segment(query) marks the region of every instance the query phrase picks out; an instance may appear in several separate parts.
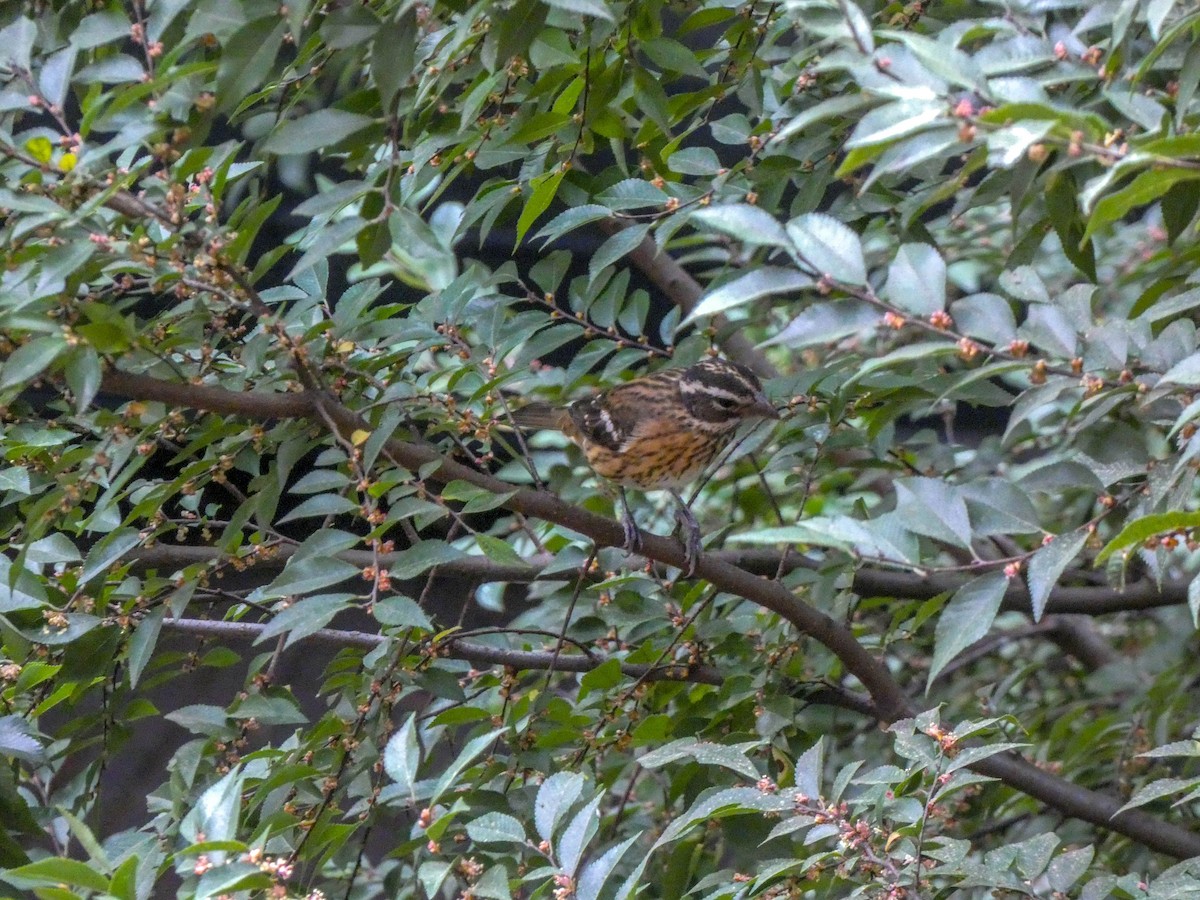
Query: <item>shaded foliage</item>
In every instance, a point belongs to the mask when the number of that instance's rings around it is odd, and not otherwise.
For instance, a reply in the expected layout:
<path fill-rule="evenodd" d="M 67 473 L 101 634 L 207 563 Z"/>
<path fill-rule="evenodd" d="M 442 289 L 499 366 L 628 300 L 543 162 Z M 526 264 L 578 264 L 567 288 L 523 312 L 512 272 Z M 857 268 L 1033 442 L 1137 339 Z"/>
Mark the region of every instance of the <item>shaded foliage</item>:
<path fill-rule="evenodd" d="M 262 0 L 9 3 L 0 12 L 0 201 L 5 239 L 0 287 L 0 698 L 0 879 L 45 895 L 556 897 L 701 896 L 1193 896 L 1198 886 L 1197 464 L 1200 153 L 1200 11 L 1173 0 L 1030 3 L 795 0 L 774 4 L 565 0 L 280 5 Z M 718 352 L 758 370 L 784 421 L 748 432 L 689 498 L 707 538 L 695 578 L 682 578 L 678 541 L 649 536 L 641 558 L 624 553 L 611 499 L 561 435 L 514 431 L 510 411 Z M 179 739 L 162 780 L 127 827 L 101 829 L 100 806 L 128 795 L 110 774 L 143 720 L 172 722 Z M 316 645 L 334 650 L 316 689 L 280 679 L 279 659 Z M 192 702 L 188 682 L 241 664 L 245 686 L 221 703 Z M 648 531 L 668 531 L 670 515 L 651 495 L 637 505 Z M 473 627 L 479 608 L 501 615 L 502 626 Z M 536 263 L 490 257 L 497 244 Z"/>

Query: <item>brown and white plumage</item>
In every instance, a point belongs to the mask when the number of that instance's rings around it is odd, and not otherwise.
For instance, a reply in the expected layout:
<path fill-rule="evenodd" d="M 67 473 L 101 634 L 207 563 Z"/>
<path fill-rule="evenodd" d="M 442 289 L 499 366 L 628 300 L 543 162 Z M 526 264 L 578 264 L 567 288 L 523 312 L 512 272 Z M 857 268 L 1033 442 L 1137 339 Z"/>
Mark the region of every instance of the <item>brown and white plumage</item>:
<path fill-rule="evenodd" d="M 714 357 L 683 368 L 671 368 L 626 382 L 558 409 L 536 403 L 514 413 L 517 426 L 560 430 L 582 448 L 592 470 L 622 487 L 626 544 L 635 551 L 641 542 L 624 498 L 623 487 L 645 490 L 668 489 L 676 496 L 679 520 L 687 531 L 689 570 L 694 568 L 700 528 L 676 491 L 699 476 L 725 448 L 739 425 L 748 420 L 779 417 L 777 412 L 763 393 L 759 380 L 748 368 Z"/>

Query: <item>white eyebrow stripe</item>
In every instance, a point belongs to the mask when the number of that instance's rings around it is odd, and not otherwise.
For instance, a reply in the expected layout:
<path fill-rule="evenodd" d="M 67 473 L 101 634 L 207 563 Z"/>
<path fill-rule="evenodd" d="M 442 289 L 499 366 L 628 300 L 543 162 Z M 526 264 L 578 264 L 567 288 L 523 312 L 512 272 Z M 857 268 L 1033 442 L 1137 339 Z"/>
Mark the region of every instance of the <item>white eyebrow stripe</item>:
<path fill-rule="evenodd" d="M 710 384 L 701 384 L 683 383 L 680 387 L 681 393 L 690 395 L 703 393 L 707 395 L 725 399 L 736 402 L 745 399 L 744 395 L 725 390 Z"/>

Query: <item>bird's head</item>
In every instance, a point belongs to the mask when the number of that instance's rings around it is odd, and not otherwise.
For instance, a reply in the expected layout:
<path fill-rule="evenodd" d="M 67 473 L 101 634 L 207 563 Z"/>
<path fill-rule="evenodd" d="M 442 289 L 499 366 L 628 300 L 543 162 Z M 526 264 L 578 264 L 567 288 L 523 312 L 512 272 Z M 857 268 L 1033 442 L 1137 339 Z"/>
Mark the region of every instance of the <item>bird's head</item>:
<path fill-rule="evenodd" d="M 710 358 L 697 363 L 685 369 L 680 377 L 679 388 L 683 402 L 689 413 L 701 422 L 732 429 L 743 421 L 763 418 L 778 419 L 780 414 L 764 394 L 759 380 L 751 370 L 741 365 L 718 358 Z"/>

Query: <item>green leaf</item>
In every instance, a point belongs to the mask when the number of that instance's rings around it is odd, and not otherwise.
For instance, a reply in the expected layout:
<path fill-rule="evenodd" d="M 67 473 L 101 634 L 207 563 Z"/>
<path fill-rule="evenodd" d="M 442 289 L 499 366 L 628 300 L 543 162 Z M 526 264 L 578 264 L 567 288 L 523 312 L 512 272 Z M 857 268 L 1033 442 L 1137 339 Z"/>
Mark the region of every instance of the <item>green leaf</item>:
<path fill-rule="evenodd" d="M 1027 580 L 1031 597 L 1033 617 L 1035 621 L 1040 621 L 1050 594 L 1062 573 L 1076 558 L 1085 545 L 1089 535 L 1087 529 L 1082 528 L 1068 533 L 1055 536 L 1031 557 L 1028 567 Z M 1200 513 L 1196 519 L 1200 523 Z M 1099 557 L 1096 562 L 1101 563 Z"/>
<path fill-rule="evenodd" d="M 430 800 L 431 805 L 439 800 L 445 792 L 458 783 L 460 776 L 482 753 L 508 732 L 508 728 L 501 728 L 479 735 L 467 743 L 457 757 L 446 769 L 435 785 Z"/>
<path fill-rule="evenodd" d="M 644 767 L 653 769 L 681 759 L 689 758 L 695 760 L 698 764 L 720 766 L 731 770 L 752 781 L 757 781 L 760 776 L 758 769 L 746 755 L 747 751 L 761 746 L 760 741 L 755 741 L 733 745 L 725 745 L 688 738 L 682 738 L 646 754 L 639 759 L 639 764 Z"/>
<path fill-rule="evenodd" d="M 91 405 L 100 387 L 102 372 L 100 356 L 92 346 L 82 346 L 70 354 L 70 358 L 64 366 L 65 381 L 73 396 L 76 413 L 83 414 Z"/>
<path fill-rule="evenodd" d="M 539 788 L 534 807 L 534 823 L 538 834 L 544 841 L 552 841 L 556 827 L 566 813 L 580 797 L 585 783 L 584 776 L 573 772 L 556 772 L 548 777 Z"/>
<path fill-rule="evenodd" d="M 510 140 L 519 144 L 534 143 L 557 133 L 571 123 L 571 117 L 568 112 L 549 111 L 535 114 L 523 122 L 516 132 L 511 135 Z"/>
<path fill-rule="evenodd" d="M 73 81 L 78 84 L 118 84 L 140 82 L 146 77 L 146 71 L 143 65 L 134 57 L 124 54 L 116 54 L 99 60 L 81 68 L 76 72 Z"/>
<path fill-rule="evenodd" d="M 21 887 L 52 886 L 61 884 L 72 885 L 99 892 L 106 892 L 110 882 L 107 876 L 97 871 L 87 864 L 76 860 L 55 857 L 38 860 L 34 863 L 5 871 L 5 879 L 12 879 Z"/>
<path fill-rule="evenodd" d="M 487 535 L 480 535 L 476 538 L 480 548 L 486 557 L 496 563 L 507 565 L 523 565 L 524 561 L 514 548 L 507 542 L 498 538 Z"/>
<path fill-rule="evenodd" d="M 994 344 L 1006 344 L 1016 337 L 1016 321 L 1010 301 L 996 294 L 988 293 L 977 293 L 964 297 L 953 302 L 950 307 L 950 312 L 957 330 L 972 337 Z"/>
<path fill-rule="evenodd" d="M 899 100 L 871 110 L 862 117 L 846 144 L 848 150 L 884 144 L 938 124 L 946 110 L 944 102 L 931 98 L 916 100 Z"/>
<path fill-rule="evenodd" d="M 164 718 L 194 733 L 207 736 L 215 736 L 225 734 L 231 730 L 230 719 L 223 708 L 208 704 L 191 704 L 167 713 Z"/>
<path fill-rule="evenodd" d="M 244 102 L 246 98 L 261 88 L 271 69 L 288 29 L 288 21 L 277 15 L 267 15 L 243 26 L 225 43 L 217 72 L 217 112 L 229 113 Z"/>
<path fill-rule="evenodd" d="M 315 239 L 307 243 L 301 258 L 287 275 L 287 280 L 294 280 L 311 269 L 346 244 L 351 242 L 364 226 L 364 221 L 356 217 L 350 217 L 336 222 L 315 232 Z M 306 238 L 314 234 L 310 231 Z"/>
<path fill-rule="evenodd" d="M 946 298 L 946 265 L 938 251 L 929 244 L 902 244 L 888 270 L 886 295 L 892 304 L 913 314 L 926 317 L 945 308 Z"/>
<path fill-rule="evenodd" d="M 690 215 L 690 221 L 727 234 L 746 244 L 790 247 L 791 243 L 783 226 L 771 215 L 758 207 L 742 203 L 732 203 L 705 207 Z"/>
<path fill-rule="evenodd" d="M 602 0 L 543 0 L 547 5 L 576 15 L 589 16 L 607 21 L 614 21 L 613 14 Z"/>
<path fill-rule="evenodd" d="M 308 594 L 335 584 L 352 579 L 360 579 L 361 567 L 324 555 L 318 555 L 291 559 L 280 574 L 263 590 L 262 599 L 269 599 Z"/>
<path fill-rule="evenodd" d="M 384 626 L 407 628 L 416 628 L 426 631 L 434 631 L 434 626 L 429 617 L 412 598 L 401 595 L 393 595 L 379 600 L 374 604 L 373 613 L 377 621 Z"/>
<path fill-rule="evenodd" d="M 61 806 L 56 807 L 56 812 L 67 824 L 71 834 L 78 842 L 89 857 L 89 862 L 106 873 L 112 872 L 112 864 L 103 848 L 90 827 L 67 809 Z"/>
<path fill-rule="evenodd" d="M 699 318 L 717 315 L 733 308 L 770 296 L 800 291 L 813 286 L 815 281 L 807 275 L 794 269 L 761 267 L 719 287 L 702 298 L 684 320 L 684 326 Z"/>
<path fill-rule="evenodd" d="M 1011 742 L 995 743 L 982 746 L 968 747 L 962 750 L 951 760 L 945 765 L 944 772 L 948 774 L 971 766 L 978 761 L 994 755 L 1028 747 L 1029 743 Z"/>
<path fill-rule="evenodd" d="M 129 37 L 130 23 L 127 17 L 112 9 L 101 11 L 85 16 L 70 33 L 69 38 L 72 45 L 79 49 L 91 49 L 115 41 L 122 41 Z"/>
<path fill-rule="evenodd" d="M 1170 742 L 1137 755 L 1144 758 L 1200 757 L 1200 739 L 1193 738 L 1188 740 Z"/>
<path fill-rule="evenodd" d="M 1084 228 L 1081 221 L 1078 203 L 1079 187 L 1069 170 L 1056 174 L 1048 180 L 1045 195 L 1048 215 L 1057 234 L 1064 253 L 1079 270 L 1092 281 L 1096 280 L 1095 256 L 1092 242 L 1083 239 Z"/>
<path fill-rule="evenodd" d="M 600 193 L 595 199 L 599 203 L 614 211 L 651 206 L 662 206 L 669 198 L 668 194 L 648 181 L 631 178 L 617 182 Z"/>
<path fill-rule="evenodd" d="M 250 896 L 265 893 L 272 885 L 272 879 L 255 864 L 235 859 L 206 871 L 200 878 L 196 888 L 195 897 L 200 898 L 227 897 L 243 891 Z"/>
<path fill-rule="evenodd" d="M 130 688 L 136 687 L 146 666 L 152 658 L 167 608 L 164 604 L 150 610 L 137 624 L 130 641 L 126 660 L 127 672 Z"/>
<path fill-rule="evenodd" d="M 41 765 L 45 760 L 44 749 L 33 728 L 21 716 L 7 715 L 0 717 L 0 755 L 19 759 L 34 765 Z"/>
<path fill-rule="evenodd" d="M 440 896 L 442 884 L 453 869 L 451 862 L 436 860 L 426 860 L 419 865 L 417 872 L 417 876 L 426 897 L 433 898 Z"/>
<path fill-rule="evenodd" d="M 385 110 L 391 109 L 394 98 L 414 73 L 417 36 L 418 31 L 415 12 L 410 9 L 403 12 L 393 21 L 384 23 L 377 31 L 371 43 L 371 75 L 379 91 L 381 107 Z"/>
<path fill-rule="evenodd" d="M 60 108 L 65 102 L 72 72 L 75 66 L 77 48 L 73 45 L 69 45 L 49 55 L 42 60 L 38 77 L 38 84 L 42 97 L 49 103 Z"/>
<path fill-rule="evenodd" d="M 563 872 L 574 878 L 585 849 L 598 830 L 600 819 L 598 813 L 599 807 L 604 798 L 604 794 L 599 794 L 574 815 L 563 830 L 555 849 Z"/>
<path fill-rule="evenodd" d="M 1200 779 L 1190 778 L 1161 778 L 1144 785 L 1135 792 L 1128 802 L 1123 805 L 1118 812 L 1136 808 L 1159 799 L 1188 791 L 1200 784 Z"/>
<path fill-rule="evenodd" d="M 281 524 L 297 519 L 320 516 L 322 517 L 340 515 L 359 510 L 359 504 L 346 497 L 335 494 L 323 493 L 312 497 L 301 503 L 290 512 L 277 520 Z"/>
<path fill-rule="evenodd" d="M 1122 530 L 1103 547 L 1097 555 L 1095 561 L 1096 566 L 1102 565 L 1115 553 L 1139 545 L 1148 540 L 1159 535 L 1186 532 L 1200 527 L 1200 512 L 1190 512 L 1178 511 L 1174 512 L 1145 515 L 1127 523 Z"/>
<path fill-rule="evenodd" d="M 624 677 L 622 673 L 619 660 L 610 658 L 584 674 L 580 679 L 579 699 L 581 700 L 593 691 L 606 692 L 619 685 Z"/>
<path fill-rule="evenodd" d="M 88 553 L 80 576 L 82 582 L 87 582 L 102 574 L 106 574 L 129 551 L 141 545 L 146 538 L 134 528 L 121 528 L 110 533 L 100 540 Z"/>
<path fill-rule="evenodd" d="M 987 634 L 1004 598 L 1009 582 L 1002 572 L 992 572 L 972 580 L 957 590 L 939 616 L 935 632 L 935 645 L 926 687 L 927 693 L 938 674 L 964 649 Z"/>
<path fill-rule="evenodd" d="M 597 900 L 606 881 L 630 847 L 640 839 L 643 834 L 640 830 L 621 843 L 609 849 L 598 858 L 590 862 L 585 868 L 578 880 L 575 893 L 576 900 Z"/>
<path fill-rule="evenodd" d="M 417 738 L 415 714 L 410 714 L 399 729 L 388 741 L 383 754 L 384 770 L 396 785 L 398 790 L 413 800 L 417 799 L 413 789 L 417 779 L 417 774 L 422 758 L 421 748 Z"/>
<path fill-rule="evenodd" d="M 180 824 L 180 833 L 187 840 L 194 843 L 200 841 L 225 841 L 236 839 L 240 819 L 242 790 L 245 776 L 241 766 L 235 766 L 229 773 L 211 783 L 201 794 Z"/>
<path fill-rule="evenodd" d="M 970 548 L 972 533 L 965 500 L 961 489 L 940 479 L 930 478 L 909 478 L 896 481 L 896 512 L 905 522 L 907 527 L 914 532 L 948 543 Z"/>
<path fill-rule="evenodd" d="M 878 309 L 866 303 L 852 300 L 841 300 L 809 305 L 774 337 L 763 342 L 763 346 L 778 344 L 794 349 L 834 342 L 849 335 L 872 332 L 881 323 Z"/>
<path fill-rule="evenodd" d="M 517 226 L 517 244 L 521 242 L 531 226 L 551 204 L 565 175 L 565 170 L 559 168 L 551 172 L 537 177 L 531 180 L 532 193 L 521 212 Z"/>
<path fill-rule="evenodd" d="M 984 74 L 971 56 L 946 42 L 934 40 L 915 31 L 886 30 L 879 35 L 904 44 L 928 71 L 955 86 L 978 92 L 986 91 Z"/>
<path fill-rule="evenodd" d="M 547 7 L 539 0 L 518 0 L 499 15 L 488 33 L 482 54 L 482 61 L 489 71 L 496 71 L 505 67 L 516 55 L 525 56 L 530 44 L 540 31 L 547 18 Z"/>
<path fill-rule="evenodd" d="M 466 553 L 442 541 L 425 540 L 397 553 L 390 568 L 392 579 L 405 580 L 419 576 L 435 566 L 463 558 Z"/>
<path fill-rule="evenodd" d="M 72 541 L 64 534 L 60 532 L 55 532 L 30 544 L 25 550 L 25 558 L 27 562 L 37 565 L 76 561 L 81 559 L 78 550 Z"/>
<path fill-rule="evenodd" d="M 966 483 L 961 489 L 970 517 L 973 534 L 980 536 L 999 534 L 1042 533 L 1038 512 L 1027 493 L 1007 479 L 994 477 Z"/>
<path fill-rule="evenodd" d="M 596 250 L 589 262 L 589 280 L 595 282 L 604 268 L 617 262 L 640 245 L 649 233 L 651 227 L 647 222 L 622 229 L 608 237 Z"/>
<path fill-rule="evenodd" d="M 1182 359 L 1165 372 L 1159 380 L 1158 385 L 1170 385 L 1175 384 L 1187 387 L 1193 387 L 1200 386 L 1200 353 L 1196 353 Z"/>
<path fill-rule="evenodd" d="M 1008 294 L 1017 299 L 1032 303 L 1046 304 L 1050 303 L 1050 294 L 1044 282 L 1034 269 L 1029 266 L 1021 266 L 1002 272 L 999 277 L 999 284 Z"/>
<path fill-rule="evenodd" d="M 670 171 L 686 175 L 712 176 L 717 174 L 722 167 L 719 158 L 710 147 L 692 147 L 679 150 L 671 154 L 667 161 Z"/>
<path fill-rule="evenodd" d="M 116 868 L 110 881 L 107 892 L 118 900 L 137 900 L 137 876 L 140 859 L 137 855 L 129 855 Z"/>
<path fill-rule="evenodd" d="M 866 284 L 866 268 L 860 240 L 855 232 L 833 217 L 823 213 L 806 213 L 790 221 L 787 225 L 787 232 L 796 247 L 797 257 L 802 264 L 812 267 L 814 276 L 822 277 L 827 276 L 838 282 L 854 285 Z"/>
<path fill-rule="evenodd" d="M 25 468 L 20 466 L 13 466 L 0 470 L 0 491 L 13 492 L 25 496 L 31 495 L 32 487 L 29 471 Z"/>
<path fill-rule="evenodd" d="M 479 843 L 524 845 L 526 841 L 526 834 L 520 822 L 513 816 L 497 812 L 490 812 L 466 824 L 467 833 L 471 840 Z"/>
<path fill-rule="evenodd" d="M 917 166 L 962 151 L 962 144 L 956 127 L 939 125 L 896 141 L 877 154 L 878 146 L 848 153 L 836 173 L 840 176 L 848 175 L 867 162 L 874 161 L 874 166 L 863 182 L 860 190 L 865 193 L 878 179 L 887 174 L 898 174 L 903 178 Z M 857 166 L 851 160 L 857 155 Z"/>
<path fill-rule="evenodd" d="M 767 794 L 755 788 L 737 787 L 704 792 L 685 813 L 671 821 L 654 845 L 655 849 L 673 842 L 699 824 L 733 815 L 776 811 L 781 812 L 792 807 L 794 802 L 788 797 L 780 794 Z"/>
<path fill-rule="evenodd" d="M 824 778 L 824 770 L 826 743 L 825 738 L 818 738 L 800 757 L 796 762 L 794 775 L 795 785 L 798 791 L 811 798 L 815 798 L 825 796 L 822 791 L 822 785 Z"/>
<path fill-rule="evenodd" d="M 286 635 L 285 648 L 325 627 L 338 613 L 353 606 L 354 594 L 344 593 L 319 594 L 298 600 L 275 614 L 254 640 L 254 644 L 263 644 L 281 635 Z"/>
<path fill-rule="evenodd" d="M 67 347 L 65 339 L 60 333 L 35 338 L 15 349 L 0 365 L 0 389 L 4 389 L 17 385 L 26 386 L 45 371 Z"/>
<path fill-rule="evenodd" d="M 564 234 L 589 223 L 607 218 L 611 215 L 611 211 L 608 207 L 597 204 L 586 204 L 565 210 L 556 216 L 546 225 L 535 234 L 534 238 L 543 238 L 548 242 L 553 241 Z"/>
<path fill-rule="evenodd" d="M 1168 242 L 1172 243 L 1182 236 L 1200 208 L 1200 182 L 1190 181 L 1178 185 L 1164 195 L 1160 202 L 1160 209 L 1168 236 Z"/>
<path fill-rule="evenodd" d="M 1012 168 L 1025 159 L 1030 148 L 1044 139 L 1054 128 L 1054 122 L 1042 121 L 1040 122 L 1018 122 L 988 133 L 987 138 L 988 164 L 993 167 L 1003 169 Z"/>
<path fill-rule="evenodd" d="M 1083 847 L 1066 851 L 1054 858 L 1046 869 L 1046 877 L 1052 890 L 1059 893 L 1066 894 L 1084 874 L 1088 872 L 1094 859 L 1095 851 L 1091 844 Z"/>
<path fill-rule="evenodd" d="M 812 125 L 825 120 L 854 113 L 873 102 L 869 95 L 862 93 L 852 93 L 834 96 L 809 107 L 788 121 L 781 127 L 771 140 L 772 143 L 783 142 L 793 135 L 806 130 Z"/>
<path fill-rule="evenodd" d="M 1200 171 L 1181 168 L 1151 169 L 1138 175 L 1124 188 L 1097 201 L 1091 212 L 1082 239 L 1087 240 L 1100 228 L 1121 219 L 1133 209 L 1145 206 L 1163 196 L 1176 184 L 1200 178 Z"/>
<path fill-rule="evenodd" d="M 316 469 L 305 474 L 289 489 L 289 493 L 296 494 L 305 494 L 329 491 L 340 491 L 350 483 L 349 475 L 334 469 Z"/>

